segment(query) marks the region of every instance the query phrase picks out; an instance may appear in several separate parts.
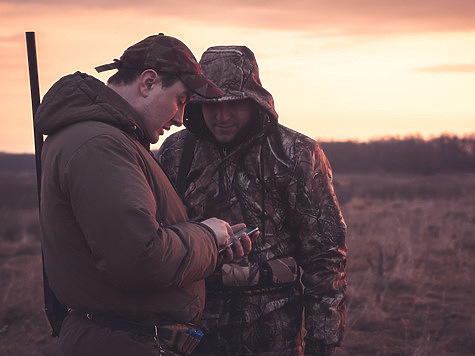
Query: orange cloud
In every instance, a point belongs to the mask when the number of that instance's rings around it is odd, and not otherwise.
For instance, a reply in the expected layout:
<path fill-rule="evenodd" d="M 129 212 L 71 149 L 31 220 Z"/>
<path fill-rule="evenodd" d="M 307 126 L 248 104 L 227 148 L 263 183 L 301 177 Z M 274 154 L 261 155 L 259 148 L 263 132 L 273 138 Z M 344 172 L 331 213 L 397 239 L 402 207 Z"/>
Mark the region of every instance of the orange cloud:
<path fill-rule="evenodd" d="M 142 12 L 147 15 L 173 16 L 194 21 L 247 27 L 288 30 L 302 30 L 341 34 L 374 34 L 452 31 L 462 31 L 475 30 L 475 1 L 471 0 L 342 0 L 335 1 L 321 0 L 276 0 L 270 1 L 238 0 L 226 1 L 224 5 L 222 0 L 206 0 L 202 1 L 188 0 L 151 3 L 147 0 L 137 0 L 133 2 L 126 0 L 84 0 L 79 3 L 60 0 L 3 0 L 2 4 L 29 5 L 37 5 L 65 9 L 92 9 L 96 8 L 113 10 L 122 9 L 131 9 Z"/>
<path fill-rule="evenodd" d="M 442 64 L 440 65 L 427 67 L 417 68 L 416 71 L 424 72 L 439 73 L 475 73 L 475 64 L 471 63 L 473 64 Z"/>

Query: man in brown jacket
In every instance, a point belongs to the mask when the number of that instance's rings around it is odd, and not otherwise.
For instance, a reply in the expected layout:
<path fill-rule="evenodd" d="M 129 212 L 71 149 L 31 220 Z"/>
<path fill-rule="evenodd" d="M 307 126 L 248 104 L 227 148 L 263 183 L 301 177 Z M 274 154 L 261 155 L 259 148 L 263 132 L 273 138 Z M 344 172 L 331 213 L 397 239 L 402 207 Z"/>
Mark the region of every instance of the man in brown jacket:
<path fill-rule="evenodd" d="M 204 73 L 226 92 L 225 96 L 217 98 L 194 97 L 185 111 L 185 124 L 187 128 L 169 137 L 160 148 L 158 159 L 182 194 L 190 217 L 199 220 L 214 216 L 233 222 L 244 222 L 249 226 L 258 226 L 261 233 L 248 256 L 235 263 L 225 264 L 206 280 L 207 294 L 202 323 L 208 334 L 196 351 L 198 355 L 302 355 L 302 311 L 305 316 L 305 355 L 332 355 L 334 350 L 342 341 L 345 317 L 346 278 L 345 272 L 346 254 L 346 227 L 333 189 L 330 165 L 318 144 L 313 140 L 279 124 L 272 96 L 261 85 L 257 63 L 253 53 L 245 46 L 218 46 L 209 48 L 203 55 L 200 62 Z"/>
<path fill-rule="evenodd" d="M 204 76 L 191 51 L 180 40 L 160 34 L 145 39 L 127 49 L 119 60 L 95 69 L 99 70 L 119 69 L 106 85 L 89 75 L 77 72 L 62 78 L 47 92 L 35 118 L 36 129 L 47 136 L 42 155 L 43 166 L 40 216 L 45 267 L 51 288 L 60 302 L 70 309 L 59 334 L 59 355 L 130 355 L 189 354 L 200 338 L 200 331 L 196 326 L 204 306 L 204 281 L 216 268 L 219 250 L 225 248 L 223 262 L 241 257 L 251 249 L 251 241 L 245 233 L 231 248 L 226 247 L 230 236 L 245 225 L 232 226 L 218 218 L 207 218 L 200 222 L 190 222 L 183 205 L 170 182 L 149 151 L 149 143 L 156 143 L 162 133 L 173 125 L 181 126 L 185 106 L 193 93 L 206 97 L 219 97 L 224 93 Z"/>

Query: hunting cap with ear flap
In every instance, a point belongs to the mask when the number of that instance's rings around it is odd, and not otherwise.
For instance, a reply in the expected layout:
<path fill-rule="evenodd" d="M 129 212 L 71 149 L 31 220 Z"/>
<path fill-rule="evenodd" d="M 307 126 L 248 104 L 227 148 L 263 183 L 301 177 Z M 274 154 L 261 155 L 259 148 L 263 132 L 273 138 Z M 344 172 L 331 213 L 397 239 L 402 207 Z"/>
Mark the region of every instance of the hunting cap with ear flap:
<path fill-rule="evenodd" d="M 217 102 L 246 99 L 252 99 L 262 108 L 269 113 L 272 118 L 277 121 L 278 115 L 275 109 L 273 97 L 261 84 L 258 65 L 254 54 L 247 46 L 239 46 L 229 45 L 227 46 L 216 46 L 208 48 L 201 57 L 200 64 L 204 74 L 224 91 L 225 95 L 215 98 L 202 98 L 194 96 L 190 104 L 198 104 L 208 102 Z"/>
<path fill-rule="evenodd" d="M 126 49 L 120 59 L 115 59 L 113 63 L 102 65 L 94 68 L 99 72 L 115 69 L 153 69 L 159 72 L 175 74 L 185 85 L 195 93 L 203 97 L 210 98 L 214 98 L 222 96 L 225 93 L 204 75 L 199 64 L 190 50 L 184 43 L 173 37 L 160 34 L 150 36 Z"/>

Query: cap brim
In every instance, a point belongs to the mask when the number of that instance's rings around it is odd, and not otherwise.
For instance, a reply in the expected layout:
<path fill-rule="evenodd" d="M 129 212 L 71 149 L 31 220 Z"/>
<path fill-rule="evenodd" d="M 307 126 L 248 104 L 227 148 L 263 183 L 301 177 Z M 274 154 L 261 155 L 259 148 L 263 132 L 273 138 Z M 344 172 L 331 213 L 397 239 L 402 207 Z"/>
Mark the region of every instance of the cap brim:
<path fill-rule="evenodd" d="M 198 96 L 194 95 L 191 101 L 191 102 L 198 103 L 218 102 L 233 101 L 251 99 L 255 99 L 254 97 L 250 96 L 245 93 L 236 91 L 232 91 L 230 92 L 226 92 L 223 96 L 211 98 L 205 98 L 201 96 Z"/>
<path fill-rule="evenodd" d="M 184 82 L 187 87 L 200 96 L 207 98 L 217 98 L 222 96 L 226 93 L 203 75 L 197 74 L 186 74 L 180 73 L 176 75 Z"/>

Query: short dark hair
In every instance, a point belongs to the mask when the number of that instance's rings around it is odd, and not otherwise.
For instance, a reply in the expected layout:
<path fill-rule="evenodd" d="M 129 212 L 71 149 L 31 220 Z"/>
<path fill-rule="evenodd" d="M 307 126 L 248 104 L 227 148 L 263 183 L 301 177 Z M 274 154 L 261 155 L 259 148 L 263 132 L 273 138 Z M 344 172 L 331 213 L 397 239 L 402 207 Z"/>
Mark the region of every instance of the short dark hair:
<path fill-rule="evenodd" d="M 126 85 L 131 83 L 137 79 L 144 71 L 143 69 L 119 69 L 116 73 L 109 78 L 107 82 L 109 84 L 122 85 Z M 179 79 L 175 74 L 162 72 L 157 71 L 162 87 L 166 88 L 170 87 L 178 81 Z"/>

